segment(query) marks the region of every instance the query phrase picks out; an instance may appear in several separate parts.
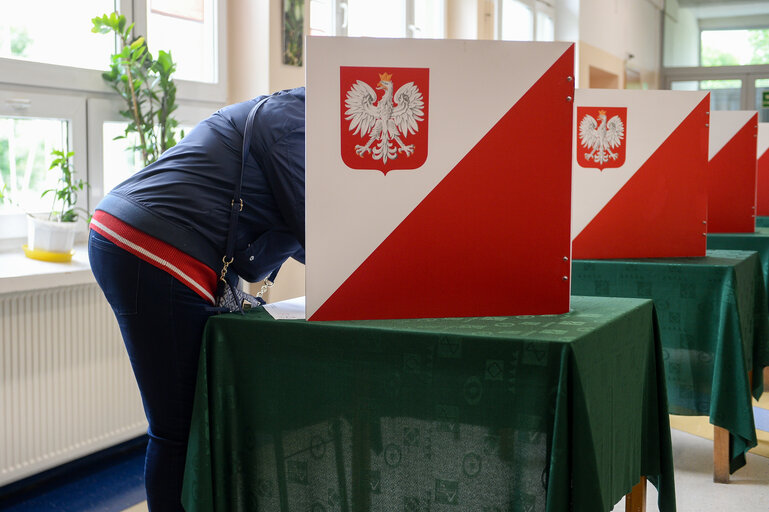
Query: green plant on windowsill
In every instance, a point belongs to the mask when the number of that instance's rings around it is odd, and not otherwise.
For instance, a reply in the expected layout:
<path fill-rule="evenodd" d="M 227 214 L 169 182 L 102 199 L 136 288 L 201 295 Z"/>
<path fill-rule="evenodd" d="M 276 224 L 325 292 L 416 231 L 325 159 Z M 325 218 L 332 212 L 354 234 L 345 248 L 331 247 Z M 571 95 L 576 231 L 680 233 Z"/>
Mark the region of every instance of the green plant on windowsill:
<path fill-rule="evenodd" d="M 59 150 L 52 150 L 51 155 L 55 157 L 48 170 L 59 169 L 61 173 L 59 180 L 55 188 L 45 190 L 40 197 L 44 197 L 49 193 L 53 193 L 53 204 L 47 219 L 56 222 L 77 222 L 79 215 L 78 211 L 83 213 L 87 219 L 90 215 L 88 211 L 82 208 L 76 206 L 78 197 L 78 192 L 83 190 L 90 185 L 82 179 L 74 179 L 74 171 L 71 162 L 74 152 L 69 152 L 65 153 Z"/>
<path fill-rule="evenodd" d="M 50 153 L 54 158 L 48 170 L 60 170 L 60 177 L 55 187 L 44 191 L 42 197 L 52 192 L 53 202 L 51 210 L 48 214 L 40 215 L 28 214 L 28 233 L 27 244 L 24 248 L 26 256 L 47 261 L 65 262 L 71 260 L 78 221 L 82 213 L 84 219 L 89 220 L 89 212 L 77 206 L 78 193 L 87 187 L 88 183 L 80 179 L 75 179 L 71 159 L 75 153 L 55 150 Z"/>
<path fill-rule="evenodd" d="M 114 33 L 119 39 L 120 51 L 110 56 L 110 71 L 101 74 L 106 83 L 121 96 L 125 103 L 127 110 L 120 110 L 120 115 L 128 120 L 128 124 L 123 135 L 115 138 L 127 138 L 135 133 L 139 141 L 128 150 L 141 152 L 144 167 L 153 162 L 167 149 L 176 145 L 176 130 L 178 123 L 171 114 L 177 109 L 176 98 L 176 86 L 172 78 L 177 65 L 173 62 L 170 52 L 159 51 L 155 60 L 152 55 L 143 36 L 133 37 L 132 32 L 135 24 L 128 25 L 124 15 L 115 12 L 92 19 L 92 32 L 103 34 Z"/>

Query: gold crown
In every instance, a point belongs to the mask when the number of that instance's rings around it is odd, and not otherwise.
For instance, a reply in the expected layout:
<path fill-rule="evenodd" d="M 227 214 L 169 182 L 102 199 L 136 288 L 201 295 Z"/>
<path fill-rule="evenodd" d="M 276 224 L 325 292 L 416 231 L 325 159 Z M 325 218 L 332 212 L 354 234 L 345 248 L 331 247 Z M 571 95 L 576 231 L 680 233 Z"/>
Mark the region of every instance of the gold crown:
<path fill-rule="evenodd" d="M 599 110 L 598 113 L 599 116 L 605 116 L 606 114 L 606 110 Z"/>
<path fill-rule="evenodd" d="M 380 78 L 380 80 L 385 81 L 391 81 L 392 74 L 388 73 L 384 72 L 386 73 L 381 73 L 379 74 Z"/>

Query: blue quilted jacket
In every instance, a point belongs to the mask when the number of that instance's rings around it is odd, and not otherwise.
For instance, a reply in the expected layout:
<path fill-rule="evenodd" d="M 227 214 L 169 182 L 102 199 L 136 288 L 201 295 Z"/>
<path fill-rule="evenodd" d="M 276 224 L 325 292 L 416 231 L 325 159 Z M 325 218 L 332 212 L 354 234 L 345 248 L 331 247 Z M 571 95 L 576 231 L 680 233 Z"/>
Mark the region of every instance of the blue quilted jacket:
<path fill-rule="evenodd" d="M 167 151 L 155 162 L 114 188 L 96 207 L 148 234 L 168 243 L 199 260 L 218 272 L 221 268 L 226 244 L 231 199 L 240 173 L 244 128 L 248 112 L 262 97 L 220 109 L 193 129 L 175 146 Z M 304 263 L 305 220 L 304 213 L 305 141 L 305 89 L 300 88 L 272 94 L 259 109 L 254 120 L 249 158 L 246 163 L 241 194 L 245 207 L 240 213 L 237 228 L 235 261 L 229 268 L 248 281 L 258 281 L 267 276 L 291 256 Z"/>

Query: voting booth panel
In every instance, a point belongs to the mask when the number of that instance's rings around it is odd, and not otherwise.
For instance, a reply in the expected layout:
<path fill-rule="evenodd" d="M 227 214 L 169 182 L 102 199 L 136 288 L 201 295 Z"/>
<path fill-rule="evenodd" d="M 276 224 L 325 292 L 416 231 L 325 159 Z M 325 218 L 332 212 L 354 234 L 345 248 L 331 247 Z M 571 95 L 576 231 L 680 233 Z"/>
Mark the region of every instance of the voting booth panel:
<path fill-rule="evenodd" d="M 708 232 L 719 233 L 751 233 L 755 231 L 756 193 L 757 111 L 715 111 L 711 113 L 708 176 Z"/>
<path fill-rule="evenodd" d="M 757 182 L 756 215 L 761 216 L 769 216 L 769 123 L 759 123 L 757 137 Z"/>
<path fill-rule="evenodd" d="M 581 89 L 576 91 L 574 126 L 572 222 L 573 259 L 592 259 L 704 256 L 706 250 L 705 223 L 707 216 L 708 119 L 709 92 Z"/>
<path fill-rule="evenodd" d="M 569 311 L 571 150 L 574 54 L 573 44 L 520 42 L 309 37 L 307 46 L 306 169 L 306 273 L 307 319 L 324 320 L 555 314 Z"/>

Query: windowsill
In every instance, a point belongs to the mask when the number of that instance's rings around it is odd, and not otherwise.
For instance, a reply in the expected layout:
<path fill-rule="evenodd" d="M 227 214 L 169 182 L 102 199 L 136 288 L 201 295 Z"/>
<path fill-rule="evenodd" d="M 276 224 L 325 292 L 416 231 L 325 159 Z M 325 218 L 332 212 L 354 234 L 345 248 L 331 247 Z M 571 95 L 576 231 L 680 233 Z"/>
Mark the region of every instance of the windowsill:
<path fill-rule="evenodd" d="M 21 249 L 8 251 L 0 252 L 0 294 L 27 291 L 82 284 L 93 283 L 94 278 L 91 272 L 86 244 L 78 244 L 71 262 L 57 263 L 34 260 L 26 257 Z"/>

